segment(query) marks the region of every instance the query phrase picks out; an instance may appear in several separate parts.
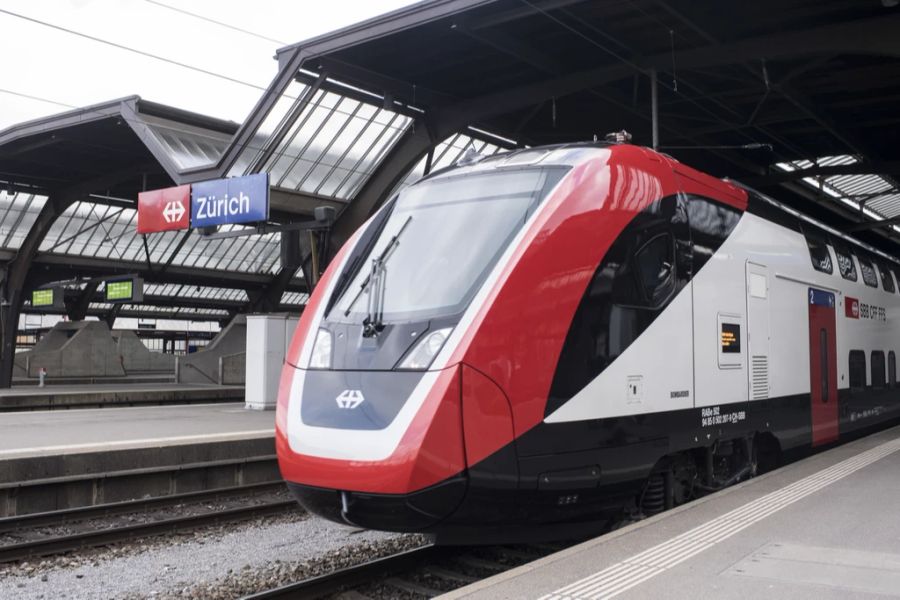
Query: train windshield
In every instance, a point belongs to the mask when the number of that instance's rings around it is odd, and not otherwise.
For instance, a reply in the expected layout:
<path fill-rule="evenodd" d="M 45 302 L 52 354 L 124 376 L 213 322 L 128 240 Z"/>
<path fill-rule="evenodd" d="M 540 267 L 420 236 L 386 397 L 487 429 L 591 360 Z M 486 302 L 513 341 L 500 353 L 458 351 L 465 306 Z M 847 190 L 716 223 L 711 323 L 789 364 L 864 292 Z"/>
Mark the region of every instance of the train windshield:
<path fill-rule="evenodd" d="M 357 261 L 357 271 L 330 312 L 329 318 L 360 323 L 368 316 L 369 294 L 380 294 L 380 315 L 384 322 L 398 322 L 454 315 L 465 308 L 512 239 L 566 169 L 554 168 L 530 168 L 461 175 L 425 181 L 405 189 L 396 200 L 382 230 L 361 261 Z M 377 285 L 368 285 L 373 274 L 372 261 L 381 259 Z"/>

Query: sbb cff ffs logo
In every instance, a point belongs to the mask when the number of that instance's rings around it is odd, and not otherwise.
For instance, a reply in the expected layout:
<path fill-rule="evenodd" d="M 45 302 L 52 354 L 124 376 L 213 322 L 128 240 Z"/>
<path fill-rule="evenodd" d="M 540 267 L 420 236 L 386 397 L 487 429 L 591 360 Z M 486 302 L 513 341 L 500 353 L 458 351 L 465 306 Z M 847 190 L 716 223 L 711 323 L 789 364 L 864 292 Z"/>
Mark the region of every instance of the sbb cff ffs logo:
<path fill-rule="evenodd" d="M 344 409 L 356 409 L 365 399 L 361 390 L 345 390 L 336 397 L 336 402 L 339 408 Z"/>
<path fill-rule="evenodd" d="M 190 207 L 191 185 L 183 185 L 164 189 L 142 192 L 138 196 L 138 207 L 137 230 L 138 234 L 187 229 L 190 225 Z"/>
<path fill-rule="evenodd" d="M 855 298 L 850 297 L 846 297 L 845 308 L 845 315 L 850 318 L 857 319 L 860 317 L 860 309 L 859 300 Z"/>

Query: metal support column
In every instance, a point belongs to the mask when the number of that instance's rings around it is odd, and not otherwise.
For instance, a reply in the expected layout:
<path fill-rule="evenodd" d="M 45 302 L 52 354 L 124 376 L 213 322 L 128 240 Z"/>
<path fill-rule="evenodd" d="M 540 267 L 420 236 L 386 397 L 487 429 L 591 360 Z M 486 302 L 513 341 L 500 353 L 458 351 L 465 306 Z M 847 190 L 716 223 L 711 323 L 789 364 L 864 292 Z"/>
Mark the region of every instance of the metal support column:
<path fill-rule="evenodd" d="M 2 298 L 0 298 L 0 334 L 2 334 L 2 346 L 0 346 L 0 388 L 11 388 L 19 317 L 24 300 L 23 290 L 34 256 L 55 221 L 69 204 L 56 196 L 51 195 L 47 200 L 16 255 L 7 266 L 2 287 Z"/>

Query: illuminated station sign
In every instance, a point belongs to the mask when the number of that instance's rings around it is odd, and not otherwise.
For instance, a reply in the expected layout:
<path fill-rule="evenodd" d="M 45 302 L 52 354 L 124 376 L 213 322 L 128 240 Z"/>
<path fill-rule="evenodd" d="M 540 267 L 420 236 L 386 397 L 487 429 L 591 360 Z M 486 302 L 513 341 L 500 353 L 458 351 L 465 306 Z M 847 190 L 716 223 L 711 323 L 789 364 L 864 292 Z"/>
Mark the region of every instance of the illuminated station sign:
<path fill-rule="evenodd" d="M 137 233 L 143 234 L 167 231 L 211 227 L 226 224 L 253 223 L 267 220 L 269 216 L 269 180 L 267 172 L 240 177 L 208 181 L 139 193 L 138 204 Z"/>

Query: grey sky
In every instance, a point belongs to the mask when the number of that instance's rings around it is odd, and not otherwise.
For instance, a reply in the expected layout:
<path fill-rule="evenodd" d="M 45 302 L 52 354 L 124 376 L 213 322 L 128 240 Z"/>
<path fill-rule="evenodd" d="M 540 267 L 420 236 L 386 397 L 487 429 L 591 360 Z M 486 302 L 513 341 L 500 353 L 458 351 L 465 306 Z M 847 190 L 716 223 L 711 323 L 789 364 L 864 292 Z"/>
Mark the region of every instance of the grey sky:
<path fill-rule="evenodd" d="M 266 87 L 276 72 L 275 50 L 285 44 L 294 43 L 412 3 L 408 0 L 252 0 L 0 0 L 0 11 L 8 11 L 210 71 L 260 87 Z M 0 89 L 79 107 L 133 94 L 151 100 L 221 118 L 241 122 L 262 92 L 256 89 L 115 48 L 0 12 Z M 65 106 L 43 102 L 0 91 L 0 130 L 22 121 L 68 110 Z M 160 6 L 165 4 L 265 36 L 277 41 L 264 40 Z"/>

